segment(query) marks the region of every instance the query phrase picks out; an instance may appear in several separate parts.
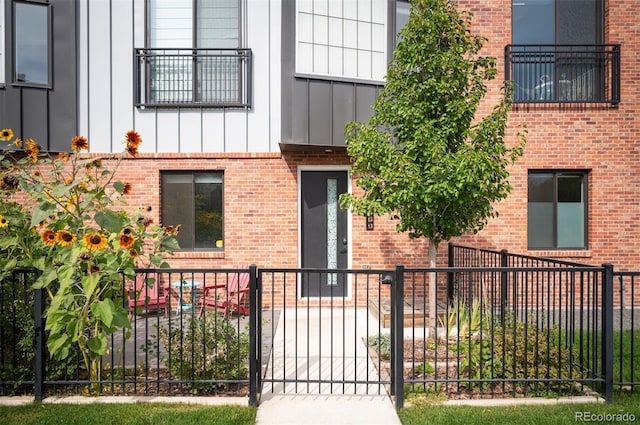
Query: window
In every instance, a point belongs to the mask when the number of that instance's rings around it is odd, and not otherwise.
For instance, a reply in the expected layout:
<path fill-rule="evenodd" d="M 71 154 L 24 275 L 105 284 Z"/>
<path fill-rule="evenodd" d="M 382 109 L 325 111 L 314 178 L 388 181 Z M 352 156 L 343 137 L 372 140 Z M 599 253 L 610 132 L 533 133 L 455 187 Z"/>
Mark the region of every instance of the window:
<path fill-rule="evenodd" d="M 296 72 L 300 73 L 364 79 L 382 81 L 386 72 L 387 59 L 386 54 L 386 44 L 387 0 L 344 0 L 320 1 L 296 0 Z"/>
<path fill-rule="evenodd" d="M 239 50 L 241 43 L 241 15 L 240 0 L 148 0 L 148 54 L 143 57 L 149 68 L 149 88 L 148 103 L 190 103 L 231 105 L 242 103 L 243 88 L 248 84 L 245 76 L 247 65 L 247 53 Z"/>
<path fill-rule="evenodd" d="M 550 101 L 594 101 L 604 96 L 603 82 L 605 77 L 604 63 L 607 56 L 603 51 L 604 4 L 603 0 L 512 0 L 512 41 L 514 45 L 512 49 L 512 78 L 515 83 L 515 100 Z"/>
<path fill-rule="evenodd" d="M 583 171 L 559 171 L 555 172 L 543 171 L 530 171 L 528 177 L 528 249 L 585 249 L 587 245 L 587 203 L 586 199 L 587 189 L 587 173 Z"/>
<path fill-rule="evenodd" d="M 222 249 L 224 244 L 223 231 L 223 172 L 163 172 L 162 177 L 162 223 L 166 226 L 181 226 L 177 239 L 181 251 L 209 250 Z"/>
<path fill-rule="evenodd" d="M 49 6 L 43 3 L 21 2 L 14 2 L 14 9 L 14 82 L 19 84 L 38 85 L 46 86 L 50 85 L 50 48 L 49 31 L 50 25 Z"/>

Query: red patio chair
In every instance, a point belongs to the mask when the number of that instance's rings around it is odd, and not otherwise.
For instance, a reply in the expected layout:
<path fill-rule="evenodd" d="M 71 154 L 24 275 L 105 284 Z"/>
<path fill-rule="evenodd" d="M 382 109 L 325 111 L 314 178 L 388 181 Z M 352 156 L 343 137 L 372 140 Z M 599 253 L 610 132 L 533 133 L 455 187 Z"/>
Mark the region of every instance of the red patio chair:
<path fill-rule="evenodd" d="M 209 285 L 205 285 L 203 297 L 200 301 L 200 306 L 199 317 L 203 316 L 205 308 L 212 308 L 226 315 L 233 312 L 245 315 L 249 315 L 249 309 L 245 302 L 245 296 L 249 291 L 249 285 L 250 277 L 248 272 L 236 273 L 230 274 L 228 283 L 224 284 Z M 248 268 L 247 266 L 240 266 L 241 269 Z"/>
<path fill-rule="evenodd" d="M 131 312 L 135 312 L 138 307 L 142 308 L 146 312 L 163 310 L 166 316 L 168 313 L 168 302 L 167 297 L 169 293 L 168 284 L 163 285 L 161 294 L 159 278 L 157 273 L 150 273 L 146 274 L 137 274 L 133 285 L 129 284 L 127 288 L 129 295 L 129 308 Z"/>

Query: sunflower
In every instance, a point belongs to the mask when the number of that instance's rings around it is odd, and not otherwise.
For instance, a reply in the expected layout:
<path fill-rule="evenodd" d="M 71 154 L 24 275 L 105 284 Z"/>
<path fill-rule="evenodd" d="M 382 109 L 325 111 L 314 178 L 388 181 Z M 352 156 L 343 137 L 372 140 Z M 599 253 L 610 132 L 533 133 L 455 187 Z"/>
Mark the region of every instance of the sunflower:
<path fill-rule="evenodd" d="M 128 183 L 124 183 L 122 191 L 123 196 L 124 195 L 129 195 L 131 192 L 132 188 L 132 184 L 127 182 Z"/>
<path fill-rule="evenodd" d="M 75 235 L 71 233 L 66 230 L 61 230 L 56 233 L 56 242 L 60 245 L 66 247 L 73 245 L 73 243 L 77 240 L 76 235 Z"/>
<path fill-rule="evenodd" d="M 23 142 L 21 138 L 16 138 L 14 142 L 15 146 L 18 146 L 16 147 L 21 148 L 23 144 Z"/>
<path fill-rule="evenodd" d="M 131 258 L 137 258 L 139 255 L 138 251 L 134 248 L 132 248 L 129 250 L 129 254 Z"/>
<path fill-rule="evenodd" d="M 83 239 L 85 244 L 89 250 L 100 250 L 105 248 L 107 244 L 107 238 L 97 233 L 87 233 Z"/>
<path fill-rule="evenodd" d="M 0 215 L 0 228 L 4 228 L 8 227 L 9 221 L 8 219 L 3 216 Z"/>
<path fill-rule="evenodd" d="M 126 132 L 126 140 L 127 146 L 133 146 L 138 147 L 142 141 L 140 134 L 134 130 L 130 130 Z"/>
<path fill-rule="evenodd" d="M 26 155 L 30 158 L 31 158 L 34 163 L 36 162 L 40 153 L 40 149 L 37 143 L 32 139 L 27 139 L 25 142 L 25 147 L 24 151 Z"/>
<path fill-rule="evenodd" d="M 119 244 L 122 249 L 127 249 L 131 247 L 134 243 L 135 242 L 135 238 L 129 234 L 127 234 L 123 232 L 119 236 Z"/>
<path fill-rule="evenodd" d="M 86 138 L 82 136 L 73 136 L 71 144 L 71 148 L 73 151 L 88 150 L 89 146 L 88 142 Z"/>
<path fill-rule="evenodd" d="M 41 238 L 44 244 L 47 245 L 54 245 L 56 242 L 56 233 L 55 231 L 51 229 L 47 229 L 41 234 Z"/>
<path fill-rule="evenodd" d="M 14 133 L 13 133 L 12 129 L 8 128 L 3 128 L 5 129 L 0 130 L 0 139 L 1 139 L 6 142 L 10 141 L 13 137 Z"/>
<path fill-rule="evenodd" d="M 131 145 L 127 145 L 126 150 L 131 156 L 136 157 L 137 157 L 139 153 L 138 150 L 137 146 Z"/>
<path fill-rule="evenodd" d="M 58 160 L 59 160 L 63 162 L 67 162 L 69 159 L 70 158 L 68 153 L 66 152 L 62 152 L 58 154 Z"/>

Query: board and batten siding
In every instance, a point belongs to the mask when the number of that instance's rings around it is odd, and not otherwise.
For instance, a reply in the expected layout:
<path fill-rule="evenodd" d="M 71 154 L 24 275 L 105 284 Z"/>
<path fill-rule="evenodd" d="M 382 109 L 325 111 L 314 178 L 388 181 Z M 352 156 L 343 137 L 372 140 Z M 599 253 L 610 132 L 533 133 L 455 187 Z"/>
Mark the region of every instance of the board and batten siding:
<path fill-rule="evenodd" d="M 78 0 L 79 39 L 78 44 L 78 97 L 79 133 L 88 137 L 92 152 L 121 152 L 124 146 L 124 133 L 132 127 L 141 134 L 144 141 L 139 151 L 148 153 L 157 152 L 196 153 L 205 152 L 279 152 L 281 126 L 280 107 L 281 61 L 281 0 L 241 0 L 242 28 L 240 34 L 242 47 L 251 49 L 253 65 L 252 80 L 252 107 L 248 109 L 178 108 L 138 108 L 134 106 L 133 56 L 135 48 L 149 47 L 145 27 L 145 0 Z"/>

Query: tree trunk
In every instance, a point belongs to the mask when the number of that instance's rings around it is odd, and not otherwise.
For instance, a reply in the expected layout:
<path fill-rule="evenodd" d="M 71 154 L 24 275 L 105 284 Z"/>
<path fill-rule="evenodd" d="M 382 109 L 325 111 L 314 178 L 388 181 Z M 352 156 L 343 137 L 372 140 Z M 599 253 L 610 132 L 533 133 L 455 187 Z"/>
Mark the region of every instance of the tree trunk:
<path fill-rule="evenodd" d="M 429 283 L 428 306 L 429 310 L 428 314 L 429 318 L 429 335 L 435 340 L 437 336 L 437 273 L 433 271 L 429 273 Z M 429 240 L 428 254 L 429 264 L 429 268 L 436 268 L 436 262 L 438 246 L 433 240 Z"/>

